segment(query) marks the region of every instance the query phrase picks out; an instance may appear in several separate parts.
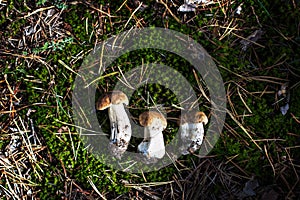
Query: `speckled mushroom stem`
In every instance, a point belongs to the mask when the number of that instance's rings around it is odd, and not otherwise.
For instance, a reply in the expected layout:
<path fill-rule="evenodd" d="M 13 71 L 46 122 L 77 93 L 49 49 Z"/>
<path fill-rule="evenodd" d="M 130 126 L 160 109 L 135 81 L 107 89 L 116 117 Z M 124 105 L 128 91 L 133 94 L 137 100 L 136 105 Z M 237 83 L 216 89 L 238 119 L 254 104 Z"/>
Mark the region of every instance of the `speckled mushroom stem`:
<path fill-rule="evenodd" d="M 180 126 L 181 135 L 182 143 L 183 141 L 182 148 L 182 154 L 185 155 L 194 152 L 198 149 L 199 149 L 203 141 L 204 135 L 204 130 L 203 123 L 185 123 Z"/>
<path fill-rule="evenodd" d="M 190 113 L 186 113 L 186 114 L 182 116 L 182 121 L 180 125 L 181 138 L 182 142 L 181 149 L 183 155 L 190 154 L 188 153 L 193 153 L 200 148 L 201 145 L 203 141 L 204 135 L 204 124 L 208 124 L 208 119 L 204 112 L 192 112 Z"/>
<path fill-rule="evenodd" d="M 118 104 L 114 105 L 110 105 L 109 110 L 108 109 L 111 126 L 111 137 L 110 139 L 112 143 L 118 143 L 122 141 L 120 140 L 124 140 L 124 142 L 128 143 L 131 137 L 131 126 L 129 118 L 127 114 L 123 105 L 124 104 Z"/>
<path fill-rule="evenodd" d="M 128 106 L 128 100 L 127 95 L 120 91 L 112 91 L 104 94 L 99 98 L 96 104 L 97 110 L 101 110 L 108 109 L 108 113 L 110 122 L 111 133 L 110 137 L 109 148 L 113 155 L 118 158 L 121 158 L 122 154 L 126 151 L 131 137 L 131 126 L 130 121 L 125 109 L 124 104 Z"/>
<path fill-rule="evenodd" d="M 142 113 L 139 117 L 139 120 L 142 126 L 144 126 L 144 139 L 138 146 L 138 152 L 142 153 L 144 155 L 148 158 L 162 158 L 165 154 L 165 147 L 163 135 L 162 131 L 166 128 L 167 124 L 167 122 L 165 118 L 159 113 L 151 111 L 150 111 Z"/>

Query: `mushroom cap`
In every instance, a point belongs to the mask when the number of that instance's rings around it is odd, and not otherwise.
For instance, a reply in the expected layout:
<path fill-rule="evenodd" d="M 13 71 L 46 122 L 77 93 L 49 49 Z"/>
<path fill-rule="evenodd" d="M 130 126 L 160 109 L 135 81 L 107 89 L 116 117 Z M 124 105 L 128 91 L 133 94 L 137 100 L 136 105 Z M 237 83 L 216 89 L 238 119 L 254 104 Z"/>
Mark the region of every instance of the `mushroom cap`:
<path fill-rule="evenodd" d="M 204 112 L 199 112 L 201 111 L 197 112 L 196 112 L 193 119 L 195 120 L 195 123 L 201 123 L 201 122 L 205 124 L 205 126 L 208 122 L 208 119 Z"/>
<path fill-rule="evenodd" d="M 206 125 L 208 123 L 208 119 L 204 112 L 198 111 L 196 112 L 188 112 L 182 115 L 180 119 L 178 120 L 181 120 L 181 124 L 188 123 L 204 123 Z"/>
<path fill-rule="evenodd" d="M 139 115 L 139 121 L 142 126 L 147 127 L 145 126 L 150 126 L 156 119 L 160 120 L 164 130 L 167 126 L 167 121 L 163 115 L 161 113 L 153 111 L 146 111 Z"/>
<path fill-rule="evenodd" d="M 114 104 L 122 104 L 128 105 L 129 102 L 127 96 L 122 92 L 117 90 L 115 91 L 108 92 L 101 96 L 98 100 L 96 104 L 97 111 L 98 110 L 103 110 L 109 107 Z"/>

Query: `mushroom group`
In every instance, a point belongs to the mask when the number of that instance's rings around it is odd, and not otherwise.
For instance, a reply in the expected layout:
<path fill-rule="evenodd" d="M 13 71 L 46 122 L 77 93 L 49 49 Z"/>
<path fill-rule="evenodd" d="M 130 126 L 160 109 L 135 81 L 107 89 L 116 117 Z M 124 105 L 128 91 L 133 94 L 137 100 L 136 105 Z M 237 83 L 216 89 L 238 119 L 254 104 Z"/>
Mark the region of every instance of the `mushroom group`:
<path fill-rule="evenodd" d="M 165 147 L 164 142 L 163 135 L 162 131 L 167 127 L 167 122 L 164 116 L 161 114 L 157 112 L 153 111 L 145 111 L 147 112 L 143 112 L 139 117 L 139 121 L 140 123 L 144 128 L 144 139 L 138 146 L 138 152 L 142 153 L 144 155 L 148 158 L 158 158 L 162 158 L 165 154 Z"/>
<path fill-rule="evenodd" d="M 186 155 L 190 153 L 194 153 L 195 151 L 199 149 L 203 141 L 204 133 L 204 129 L 203 124 L 205 125 L 208 123 L 208 119 L 204 112 L 198 112 L 189 112 L 185 114 L 181 117 L 180 128 L 182 144 L 181 149 L 183 155 Z"/>
<path fill-rule="evenodd" d="M 124 105 L 128 105 L 129 103 L 127 96 L 121 91 L 111 91 L 113 92 L 108 92 L 98 99 L 96 106 L 96 110 L 103 110 L 108 109 L 108 113 L 110 122 L 110 141 L 109 146 L 110 150 L 115 157 L 120 158 L 127 149 L 132 133 L 131 124 Z M 167 120 L 160 112 L 152 111 L 146 111 L 139 115 L 139 124 L 144 127 L 144 140 L 137 146 L 137 151 L 143 155 L 149 160 L 155 160 L 163 158 L 165 154 L 165 146 L 164 142 L 163 131 L 167 126 Z M 184 155 L 194 152 L 199 149 L 203 141 L 204 135 L 204 125 L 208 124 L 208 119 L 204 112 L 195 111 L 191 112 L 187 112 L 181 116 L 179 124 L 182 144 L 180 148 L 181 153 Z"/>
<path fill-rule="evenodd" d="M 111 91 L 113 92 L 108 92 L 98 99 L 96 106 L 97 110 L 104 110 L 108 108 L 108 114 L 109 116 L 111 133 L 110 138 L 110 147 L 113 154 L 120 158 L 122 154 L 126 151 L 132 134 L 131 130 L 131 126 L 129 118 L 125 110 L 124 105 L 128 105 L 129 102 L 127 96 L 123 92 L 119 91 Z"/>

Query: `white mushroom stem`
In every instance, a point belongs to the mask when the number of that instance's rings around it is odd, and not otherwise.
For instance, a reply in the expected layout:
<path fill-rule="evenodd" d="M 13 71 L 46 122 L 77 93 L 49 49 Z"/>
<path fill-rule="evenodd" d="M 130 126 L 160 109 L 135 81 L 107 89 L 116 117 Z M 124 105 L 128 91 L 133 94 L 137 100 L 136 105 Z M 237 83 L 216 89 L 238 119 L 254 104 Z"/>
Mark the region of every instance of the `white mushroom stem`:
<path fill-rule="evenodd" d="M 163 136 L 162 132 L 159 133 L 151 137 L 148 148 L 148 153 L 149 157 L 162 158 L 165 154 L 165 148 Z"/>
<path fill-rule="evenodd" d="M 130 121 L 123 105 L 124 104 L 113 104 L 107 109 L 109 109 L 108 112 L 110 121 L 111 131 L 111 135 L 110 139 L 112 143 L 120 143 L 122 139 L 123 140 L 125 140 L 121 142 L 129 143 L 131 136 L 131 126 Z"/>
<path fill-rule="evenodd" d="M 180 126 L 181 135 L 182 143 L 182 152 L 184 155 L 195 152 L 198 148 L 199 149 L 203 141 L 204 135 L 204 124 L 208 124 L 208 119 L 204 112 L 191 112 L 187 113 L 181 117 L 182 122 Z"/>
<path fill-rule="evenodd" d="M 138 147 L 139 152 L 141 152 L 147 156 L 151 158 L 155 157 L 156 158 L 161 158 L 164 156 L 165 152 L 165 147 L 164 143 L 163 134 L 162 135 L 163 128 L 161 124 L 162 123 L 157 120 L 154 120 L 153 124 L 144 128 L 144 139 L 143 141 Z"/>
<path fill-rule="evenodd" d="M 197 150 L 199 148 L 203 141 L 204 135 L 204 130 L 203 123 L 185 123 L 180 126 L 181 132 L 181 138 L 184 144 L 185 149 L 182 153 L 186 155 L 187 154 L 189 153 L 188 149 L 189 150 L 193 152 Z"/>
<path fill-rule="evenodd" d="M 162 158 L 165 154 L 165 147 L 163 135 L 162 131 L 166 128 L 167 124 L 167 122 L 165 118 L 159 113 L 151 111 L 147 112 L 143 112 L 139 117 L 140 125 L 144 126 L 144 139 L 138 146 L 138 151 L 142 153 L 148 157 L 149 158 Z"/>

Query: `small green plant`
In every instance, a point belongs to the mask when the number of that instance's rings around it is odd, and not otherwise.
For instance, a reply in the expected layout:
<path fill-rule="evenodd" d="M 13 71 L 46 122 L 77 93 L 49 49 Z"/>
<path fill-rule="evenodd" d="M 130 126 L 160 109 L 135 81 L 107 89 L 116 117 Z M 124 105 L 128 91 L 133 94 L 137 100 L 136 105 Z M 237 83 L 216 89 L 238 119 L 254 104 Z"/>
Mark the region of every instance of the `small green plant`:
<path fill-rule="evenodd" d="M 73 42 L 73 38 L 72 37 L 68 37 L 61 40 L 55 41 L 51 41 L 51 43 L 47 42 L 45 42 L 45 43 L 42 47 L 36 48 L 35 48 L 31 51 L 36 54 L 41 53 L 47 50 L 52 49 L 53 51 L 62 50 L 64 49 L 67 44 L 71 44 Z"/>
<path fill-rule="evenodd" d="M 68 5 L 64 2 L 61 1 L 63 0 L 55 0 L 53 3 L 57 8 L 63 10 L 68 8 Z M 48 0 L 38 0 L 36 4 L 39 6 L 42 6 L 40 5 L 44 6 L 47 2 L 48 4 Z"/>
<path fill-rule="evenodd" d="M 48 1 L 46 0 L 38 0 L 37 3 L 38 6 L 43 5 Z"/>

